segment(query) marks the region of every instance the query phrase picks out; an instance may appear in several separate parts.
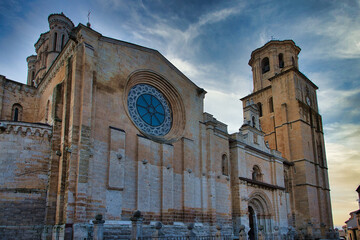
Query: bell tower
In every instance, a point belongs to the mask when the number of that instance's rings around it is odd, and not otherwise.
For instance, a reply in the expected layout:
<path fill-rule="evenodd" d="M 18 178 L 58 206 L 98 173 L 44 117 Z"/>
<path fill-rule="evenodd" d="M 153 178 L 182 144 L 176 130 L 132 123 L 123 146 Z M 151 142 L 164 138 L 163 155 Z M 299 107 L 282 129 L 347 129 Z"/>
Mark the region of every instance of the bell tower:
<path fill-rule="evenodd" d="M 278 41 L 273 40 L 252 52 L 249 64 L 252 68 L 254 89 L 253 93 L 241 99 L 246 108 L 245 103 L 252 99 L 259 109 L 259 118 L 262 129 L 265 133 L 265 139 L 269 144 L 270 148 L 278 150 L 292 164 L 291 179 L 291 190 L 287 195 L 291 208 L 292 216 L 288 216 L 295 228 L 300 228 L 305 223 L 311 222 L 312 226 L 318 230 L 325 227 L 333 227 L 329 190 L 328 172 L 325 151 L 322 122 L 318 109 L 316 91 L 318 87 L 302 73 L 299 71 L 298 56 L 301 49 L 291 40 Z"/>
<path fill-rule="evenodd" d="M 69 38 L 69 34 L 74 27 L 74 25 L 70 19 L 66 17 L 63 13 L 58 14 L 53 14 L 49 15 L 48 19 L 49 25 L 49 31 L 41 34 L 38 40 L 35 44 L 36 55 L 32 55 L 27 58 L 28 66 L 28 73 L 27 84 L 35 87 L 39 84 L 46 73 L 56 58 L 62 50 Z"/>
<path fill-rule="evenodd" d="M 286 69 L 290 67 L 294 67 L 298 69 L 298 55 L 301 49 L 295 45 L 293 41 L 289 40 L 283 41 L 271 41 L 263 47 L 256 50 L 252 52 L 251 57 L 249 64 L 252 67 L 253 75 L 254 92 L 258 91 L 269 86 L 270 85 L 269 78 L 279 74 Z"/>

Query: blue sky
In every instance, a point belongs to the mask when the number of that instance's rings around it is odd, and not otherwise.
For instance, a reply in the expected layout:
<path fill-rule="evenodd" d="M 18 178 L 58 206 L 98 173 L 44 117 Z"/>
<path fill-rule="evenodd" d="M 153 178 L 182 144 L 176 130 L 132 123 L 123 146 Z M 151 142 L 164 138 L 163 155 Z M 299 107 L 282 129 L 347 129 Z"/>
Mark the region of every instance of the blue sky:
<path fill-rule="evenodd" d="M 319 87 L 318 94 L 319 107 L 323 118 L 335 226 L 342 226 L 348 218 L 348 213 L 358 208 L 355 189 L 360 183 L 360 70 L 360 0 L 306 0 L 298 1 L 294 0 L 274 1 L 265 0 L 229 1 L 164 0 L 142 1 L 101 0 L 59 1 L 34 0 L 22 1 L 9 0 L 0 2 L 0 74 L 17 81 L 25 83 L 27 74 L 26 57 L 35 53 L 34 44 L 42 33 L 48 30 L 47 18 L 49 14 L 64 12 L 75 24 L 87 22 L 87 12 L 91 10 L 90 21 L 93 29 L 106 36 L 134 43 L 158 50 L 195 83 L 207 90 L 204 109 L 229 126 L 229 132 L 236 132 L 242 123 L 242 105 L 238 99 L 252 92 L 252 70 L 247 64 L 252 51 L 272 39 L 293 39 L 302 50 L 299 56 L 299 69 Z"/>

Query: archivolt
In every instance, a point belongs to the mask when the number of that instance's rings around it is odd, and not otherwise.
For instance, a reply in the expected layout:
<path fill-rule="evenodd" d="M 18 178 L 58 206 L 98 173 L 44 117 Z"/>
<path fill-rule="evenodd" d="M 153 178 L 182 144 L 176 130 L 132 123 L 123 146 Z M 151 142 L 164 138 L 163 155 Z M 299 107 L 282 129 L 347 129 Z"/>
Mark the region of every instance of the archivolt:
<path fill-rule="evenodd" d="M 271 206 L 271 202 L 267 196 L 263 192 L 259 191 L 254 191 L 250 196 L 249 203 L 248 205 L 252 207 L 255 211 L 258 216 L 271 217 L 273 214 L 273 210 Z"/>

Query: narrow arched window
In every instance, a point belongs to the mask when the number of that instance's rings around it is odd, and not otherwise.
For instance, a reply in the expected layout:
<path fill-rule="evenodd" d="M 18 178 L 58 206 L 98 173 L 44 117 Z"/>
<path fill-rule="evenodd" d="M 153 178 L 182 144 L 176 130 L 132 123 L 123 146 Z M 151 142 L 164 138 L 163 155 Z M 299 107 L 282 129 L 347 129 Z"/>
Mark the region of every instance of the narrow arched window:
<path fill-rule="evenodd" d="M 252 127 L 255 127 L 256 126 L 255 122 L 255 118 L 256 117 L 252 116 Z"/>
<path fill-rule="evenodd" d="M 262 73 L 265 73 L 269 71 L 270 70 L 269 59 L 268 57 L 265 57 L 262 61 L 261 63 Z"/>
<path fill-rule="evenodd" d="M 293 56 L 292 59 L 292 65 L 295 66 L 295 60 Z"/>
<path fill-rule="evenodd" d="M 19 104 L 14 104 L 12 108 L 12 121 L 21 121 L 22 119 L 22 106 Z"/>
<path fill-rule="evenodd" d="M 257 165 L 255 165 L 252 170 L 253 170 L 252 175 L 252 180 L 259 181 L 261 181 L 262 175 L 260 169 Z"/>
<path fill-rule="evenodd" d="M 18 121 L 18 115 L 19 113 L 18 108 L 15 108 L 14 111 L 14 116 L 13 121 Z"/>
<path fill-rule="evenodd" d="M 284 66 L 283 54 L 281 52 L 278 56 L 279 62 L 279 68 L 283 68 Z"/>
<path fill-rule="evenodd" d="M 223 154 L 222 157 L 222 174 L 228 176 L 229 174 L 229 166 L 228 159 L 226 154 Z"/>
<path fill-rule="evenodd" d="M 262 109 L 262 105 L 259 101 L 257 104 L 257 105 L 259 113 L 259 116 L 262 117 L 263 116 Z"/>
<path fill-rule="evenodd" d="M 56 49 L 57 41 L 57 34 L 55 31 L 54 38 L 53 47 L 53 51 L 56 51 L 57 47 Z"/>
<path fill-rule="evenodd" d="M 269 99 L 269 111 L 270 113 L 274 112 L 273 102 L 273 98 L 271 96 Z"/>
<path fill-rule="evenodd" d="M 63 49 L 64 45 L 64 39 L 65 37 L 63 33 L 61 41 L 61 51 Z"/>

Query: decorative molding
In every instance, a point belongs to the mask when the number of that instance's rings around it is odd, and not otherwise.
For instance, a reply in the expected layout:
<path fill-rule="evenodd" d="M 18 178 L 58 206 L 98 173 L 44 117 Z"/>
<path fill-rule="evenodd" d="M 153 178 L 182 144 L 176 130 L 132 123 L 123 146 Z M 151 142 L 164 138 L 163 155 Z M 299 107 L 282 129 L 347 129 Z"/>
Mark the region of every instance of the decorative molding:
<path fill-rule="evenodd" d="M 10 92 L 15 93 L 16 91 L 19 93 L 25 93 L 26 96 L 29 96 L 34 97 L 36 94 L 36 89 L 33 87 L 20 83 L 12 81 L 12 80 L 7 79 L 5 80 L 4 89 L 5 89 Z"/>
<path fill-rule="evenodd" d="M 6 128 L 2 130 L 0 130 L 0 134 L 6 133 L 7 134 L 15 134 L 15 135 L 19 133 L 23 136 L 31 135 L 32 136 L 38 136 L 42 137 L 47 136 L 50 138 L 52 137 L 52 126 L 46 125 L 48 124 L 34 123 L 19 122 L 7 121 L 0 121 L 0 123 L 4 123 L 5 126 L 6 124 Z"/>
<path fill-rule="evenodd" d="M 283 187 L 262 182 L 250 179 L 249 178 L 239 177 L 240 180 L 247 182 L 248 185 L 254 185 L 268 189 L 274 190 L 278 189 L 281 190 L 285 190 L 285 188 Z"/>

